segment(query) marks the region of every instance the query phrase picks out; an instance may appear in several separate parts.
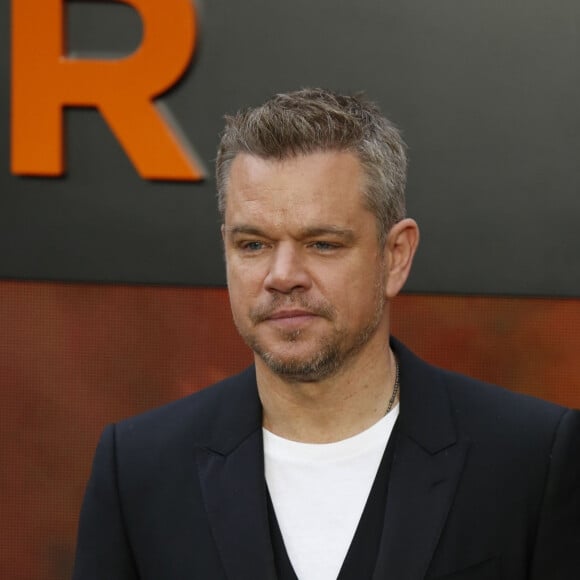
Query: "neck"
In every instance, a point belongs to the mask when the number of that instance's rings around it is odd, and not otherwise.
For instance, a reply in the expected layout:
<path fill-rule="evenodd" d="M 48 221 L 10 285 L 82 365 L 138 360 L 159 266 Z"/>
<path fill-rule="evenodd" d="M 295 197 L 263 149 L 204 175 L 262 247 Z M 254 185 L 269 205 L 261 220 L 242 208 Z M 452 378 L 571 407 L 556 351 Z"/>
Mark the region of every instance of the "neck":
<path fill-rule="evenodd" d="M 260 359 L 256 357 L 256 366 L 258 389 L 263 408 L 263 426 L 277 435 L 292 440 L 311 443 L 325 443 L 343 440 L 367 429 L 383 417 L 387 411 L 396 379 L 396 363 L 387 340 L 370 341 L 354 360 L 350 361 L 331 377 L 315 382 L 290 382 L 272 372 Z"/>

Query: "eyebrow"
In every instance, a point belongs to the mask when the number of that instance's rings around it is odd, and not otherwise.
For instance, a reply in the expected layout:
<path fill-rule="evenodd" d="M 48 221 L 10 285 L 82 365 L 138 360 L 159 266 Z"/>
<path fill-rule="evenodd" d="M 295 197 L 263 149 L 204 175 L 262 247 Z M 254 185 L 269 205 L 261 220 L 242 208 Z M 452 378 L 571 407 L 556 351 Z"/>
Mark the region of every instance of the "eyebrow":
<path fill-rule="evenodd" d="M 223 226 L 226 233 L 234 235 L 238 234 L 242 234 L 259 236 L 263 236 L 264 234 L 259 228 L 245 225 L 237 225 L 233 226 Z"/>
<path fill-rule="evenodd" d="M 321 225 L 302 229 L 300 233 L 300 238 L 308 238 L 329 235 L 343 239 L 346 242 L 352 242 L 356 238 L 354 231 L 348 228 L 343 228 L 331 225 Z M 225 226 L 226 233 L 233 235 L 243 234 L 248 235 L 252 235 L 260 237 L 267 237 L 264 231 L 257 227 L 253 226 L 240 224 L 241 225 Z"/>
<path fill-rule="evenodd" d="M 303 229 L 303 236 L 307 238 L 310 237 L 316 237 L 329 235 L 343 239 L 347 242 L 351 242 L 356 238 L 353 230 L 346 228 L 342 228 L 330 225 L 328 226 L 322 226 L 307 228 Z"/>

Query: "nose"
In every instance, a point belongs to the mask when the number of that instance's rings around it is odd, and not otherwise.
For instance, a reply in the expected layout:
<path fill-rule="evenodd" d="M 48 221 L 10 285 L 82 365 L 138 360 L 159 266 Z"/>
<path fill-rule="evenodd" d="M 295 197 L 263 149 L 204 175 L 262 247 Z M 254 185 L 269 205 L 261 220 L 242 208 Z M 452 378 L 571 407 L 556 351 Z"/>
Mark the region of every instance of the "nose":
<path fill-rule="evenodd" d="M 266 289 L 271 292 L 276 292 L 287 294 L 296 291 L 307 290 L 311 284 L 311 279 L 300 252 L 299 248 L 294 247 L 291 243 L 280 243 L 272 254 L 271 261 L 269 265 L 269 269 L 264 282 Z"/>

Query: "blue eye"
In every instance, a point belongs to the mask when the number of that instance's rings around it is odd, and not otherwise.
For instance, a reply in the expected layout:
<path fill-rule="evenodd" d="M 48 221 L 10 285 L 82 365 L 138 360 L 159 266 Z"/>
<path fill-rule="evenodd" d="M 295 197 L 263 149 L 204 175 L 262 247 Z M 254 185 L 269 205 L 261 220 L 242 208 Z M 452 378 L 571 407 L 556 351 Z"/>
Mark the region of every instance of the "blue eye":
<path fill-rule="evenodd" d="M 317 241 L 313 243 L 312 242 L 312 247 L 322 251 L 327 251 L 335 249 L 338 247 L 337 244 L 332 243 L 323 241 Z"/>
<path fill-rule="evenodd" d="M 259 241 L 250 241 L 242 244 L 241 246 L 243 250 L 252 251 L 256 251 L 261 250 L 264 246 L 263 242 Z"/>

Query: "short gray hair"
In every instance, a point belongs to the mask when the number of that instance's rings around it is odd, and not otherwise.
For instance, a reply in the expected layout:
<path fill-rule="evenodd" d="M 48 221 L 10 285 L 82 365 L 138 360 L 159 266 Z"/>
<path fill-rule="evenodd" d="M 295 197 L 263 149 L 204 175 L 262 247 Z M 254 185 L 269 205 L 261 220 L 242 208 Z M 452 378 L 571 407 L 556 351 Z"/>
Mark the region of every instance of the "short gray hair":
<path fill-rule="evenodd" d="M 405 193 L 407 162 L 405 145 L 397 128 L 382 115 L 378 107 L 360 94 L 349 96 L 318 88 L 312 89 L 308 88 L 285 94 L 277 94 L 260 106 L 243 110 L 231 116 L 225 116 L 226 124 L 219 144 L 216 162 L 216 176 L 219 212 L 224 217 L 227 185 L 232 162 L 238 154 L 243 153 L 267 159 L 282 159 L 322 151 L 349 151 L 357 155 L 365 173 L 366 183 L 364 194 L 367 207 L 377 218 L 379 238 L 383 243 L 391 227 L 405 217 Z"/>

